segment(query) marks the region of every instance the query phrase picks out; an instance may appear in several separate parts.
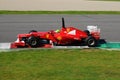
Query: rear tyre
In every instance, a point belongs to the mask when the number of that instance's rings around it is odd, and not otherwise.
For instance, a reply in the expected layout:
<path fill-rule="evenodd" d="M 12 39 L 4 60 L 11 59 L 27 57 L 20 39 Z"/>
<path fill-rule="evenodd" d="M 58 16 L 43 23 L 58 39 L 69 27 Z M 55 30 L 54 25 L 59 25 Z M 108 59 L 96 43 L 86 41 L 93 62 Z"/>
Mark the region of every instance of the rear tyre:
<path fill-rule="evenodd" d="M 96 41 L 93 37 L 89 36 L 90 37 L 86 38 L 85 42 L 87 46 L 88 45 L 90 47 L 95 47 L 97 43 L 96 42 Z"/>
<path fill-rule="evenodd" d="M 36 37 L 32 36 L 28 38 L 28 43 L 31 47 L 35 48 L 33 47 L 39 47 L 40 45 L 40 39 Z"/>
<path fill-rule="evenodd" d="M 90 33 L 88 30 L 84 30 L 84 31 L 89 37 Z"/>

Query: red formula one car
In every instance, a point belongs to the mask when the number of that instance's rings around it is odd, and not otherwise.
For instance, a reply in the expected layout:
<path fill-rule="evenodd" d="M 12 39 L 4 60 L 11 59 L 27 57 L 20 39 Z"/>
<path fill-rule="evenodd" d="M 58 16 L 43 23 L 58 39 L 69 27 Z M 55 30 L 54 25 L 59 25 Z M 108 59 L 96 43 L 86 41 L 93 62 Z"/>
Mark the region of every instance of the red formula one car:
<path fill-rule="evenodd" d="M 73 27 L 65 27 L 64 18 L 62 18 L 62 28 L 59 30 L 53 31 L 53 30 L 45 32 L 38 32 L 34 30 L 31 30 L 29 33 L 25 34 L 18 34 L 18 37 L 16 41 L 12 43 L 12 48 L 24 48 L 24 47 L 28 48 L 45 47 L 49 47 L 49 48 L 53 46 L 53 45 L 57 46 L 61 45 L 62 46 L 67 45 L 71 46 L 72 45 L 77 46 L 86 45 L 90 47 L 94 47 L 97 46 L 97 42 L 100 38 L 100 29 L 97 29 L 97 26 L 87 26 L 88 29 L 84 31 Z"/>

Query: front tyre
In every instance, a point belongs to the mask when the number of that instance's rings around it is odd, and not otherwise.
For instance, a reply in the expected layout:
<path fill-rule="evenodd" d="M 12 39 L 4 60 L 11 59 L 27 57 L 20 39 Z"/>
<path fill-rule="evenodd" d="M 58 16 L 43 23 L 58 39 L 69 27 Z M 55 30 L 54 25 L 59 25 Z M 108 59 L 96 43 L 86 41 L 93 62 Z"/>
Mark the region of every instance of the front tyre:
<path fill-rule="evenodd" d="M 40 42 L 39 38 L 32 36 L 28 38 L 28 44 L 32 47 L 34 48 L 40 46 Z"/>
<path fill-rule="evenodd" d="M 97 43 L 96 44 L 96 40 L 92 37 L 90 35 L 87 39 L 86 37 L 85 43 L 90 47 L 95 47 Z"/>
<path fill-rule="evenodd" d="M 36 30 L 33 30 L 29 31 L 29 33 L 36 32 L 38 32 Z"/>

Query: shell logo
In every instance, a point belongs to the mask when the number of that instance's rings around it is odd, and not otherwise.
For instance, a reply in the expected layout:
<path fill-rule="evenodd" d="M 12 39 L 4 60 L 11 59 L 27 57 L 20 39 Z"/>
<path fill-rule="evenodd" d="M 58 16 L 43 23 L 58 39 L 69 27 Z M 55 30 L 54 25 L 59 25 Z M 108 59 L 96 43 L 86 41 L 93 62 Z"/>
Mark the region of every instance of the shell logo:
<path fill-rule="evenodd" d="M 67 32 L 70 32 L 70 28 L 67 28 Z"/>
<path fill-rule="evenodd" d="M 59 36 L 56 38 L 60 41 L 62 38 L 63 37 Z"/>
<path fill-rule="evenodd" d="M 48 35 L 47 33 L 46 38 L 49 38 L 49 34 Z"/>

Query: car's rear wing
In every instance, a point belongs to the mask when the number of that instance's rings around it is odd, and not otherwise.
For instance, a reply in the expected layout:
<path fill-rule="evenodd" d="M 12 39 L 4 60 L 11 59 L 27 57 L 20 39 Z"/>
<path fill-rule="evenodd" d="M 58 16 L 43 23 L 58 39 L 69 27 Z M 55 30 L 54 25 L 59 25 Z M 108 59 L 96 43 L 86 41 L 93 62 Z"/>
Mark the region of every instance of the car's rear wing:
<path fill-rule="evenodd" d="M 95 33 L 93 32 L 97 33 L 95 32 L 100 33 L 100 28 L 97 27 L 99 26 L 87 26 L 87 30 L 91 33 Z"/>
<path fill-rule="evenodd" d="M 99 26 L 87 26 L 87 30 L 89 31 L 91 35 L 95 37 L 96 39 L 100 39 L 100 28 L 97 27 Z"/>

